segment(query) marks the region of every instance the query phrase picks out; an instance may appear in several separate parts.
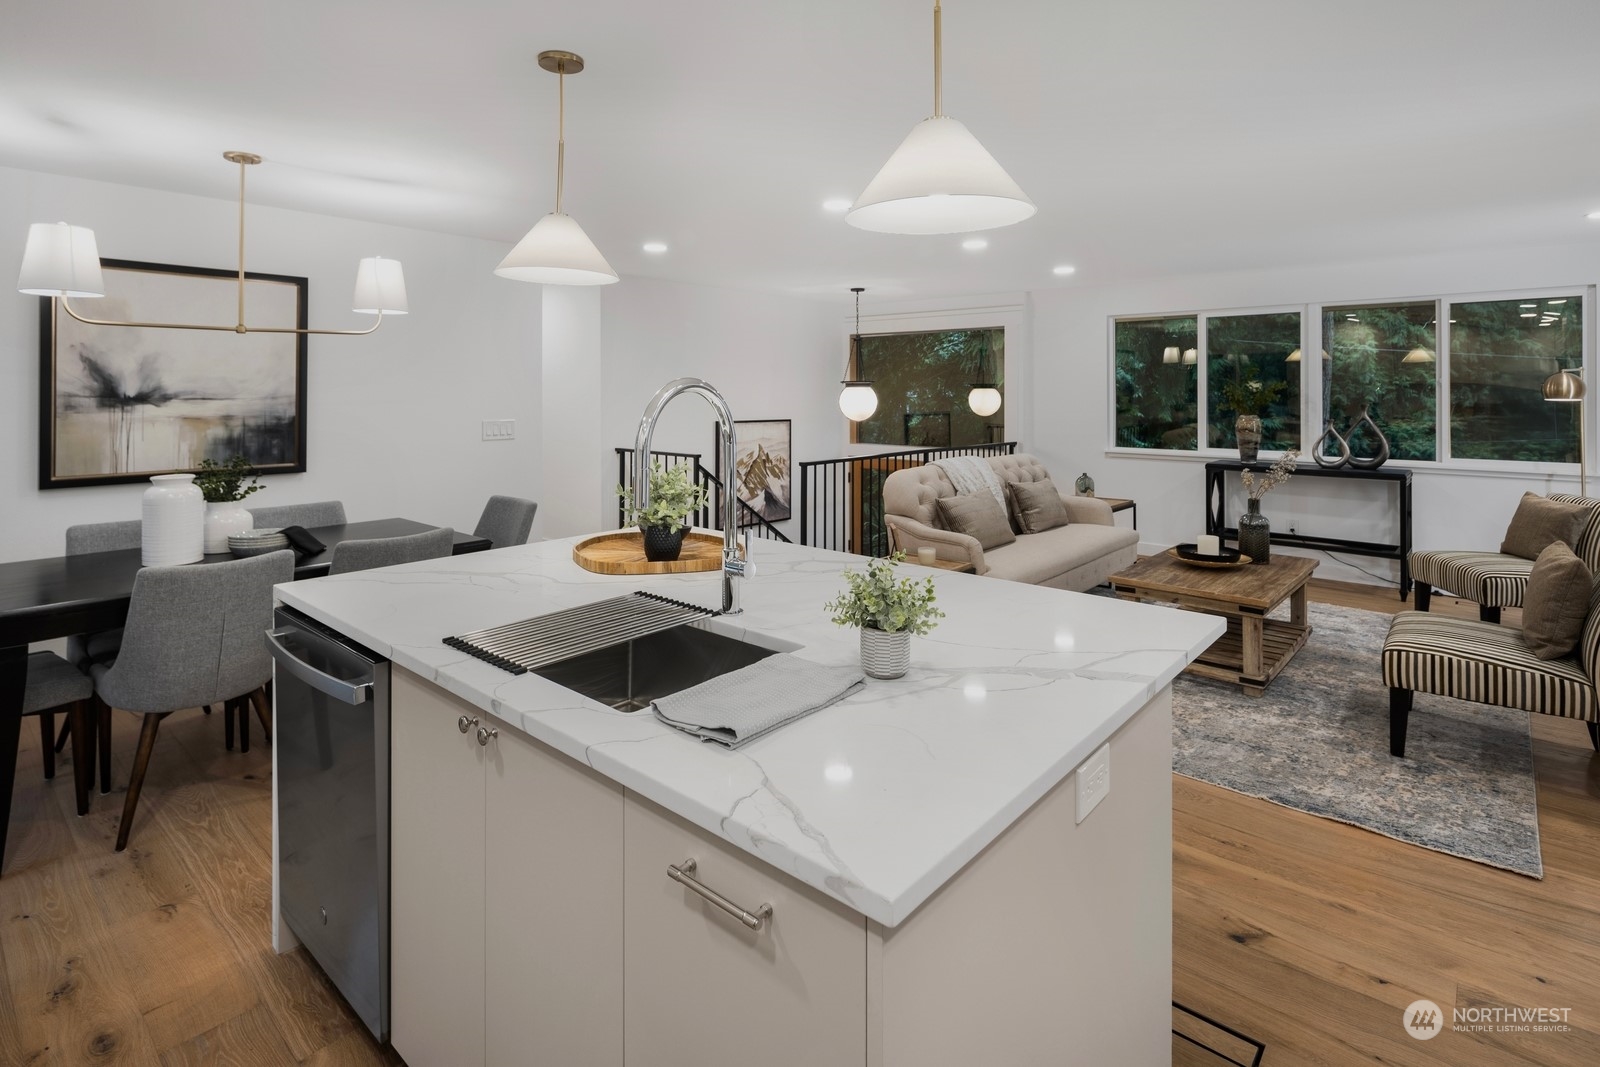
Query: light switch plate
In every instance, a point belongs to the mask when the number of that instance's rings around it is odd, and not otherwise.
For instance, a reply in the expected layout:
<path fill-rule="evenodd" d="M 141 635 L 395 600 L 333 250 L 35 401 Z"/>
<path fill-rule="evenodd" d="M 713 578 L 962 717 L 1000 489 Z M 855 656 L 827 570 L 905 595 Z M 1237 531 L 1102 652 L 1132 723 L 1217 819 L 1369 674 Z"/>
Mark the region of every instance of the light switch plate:
<path fill-rule="evenodd" d="M 1109 795 L 1111 782 L 1110 747 L 1109 741 L 1075 771 L 1077 791 L 1076 822 L 1081 824 L 1097 805 Z"/>
<path fill-rule="evenodd" d="M 516 419 L 503 419 L 501 420 L 483 420 L 482 425 L 482 440 L 487 441 L 512 440 L 516 438 Z"/>

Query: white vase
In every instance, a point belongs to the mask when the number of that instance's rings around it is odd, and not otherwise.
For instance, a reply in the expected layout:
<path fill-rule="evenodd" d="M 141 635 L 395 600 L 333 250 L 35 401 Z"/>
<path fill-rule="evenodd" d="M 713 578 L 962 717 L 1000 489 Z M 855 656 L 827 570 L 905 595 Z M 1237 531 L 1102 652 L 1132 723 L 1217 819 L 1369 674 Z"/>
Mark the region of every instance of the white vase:
<path fill-rule="evenodd" d="M 888 632 L 870 627 L 863 627 L 860 631 L 860 653 L 862 667 L 866 674 L 874 678 L 885 679 L 895 679 L 903 676 L 909 668 L 909 631 Z"/>
<path fill-rule="evenodd" d="M 204 526 L 204 552 L 208 554 L 225 553 L 229 551 L 228 537 L 233 534 L 242 533 L 253 528 L 253 518 L 240 501 L 206 502 Z"/>
<path fill-rule="evenodd" d="M 205 502 L 200 488 L 193 484 L 194 474 L 153 475 L 151 487 L 144 492 L 142 502 L 141 559 L 144 566 L 167 566 L 197 562 L 203 557 L 205 530 Z"/>

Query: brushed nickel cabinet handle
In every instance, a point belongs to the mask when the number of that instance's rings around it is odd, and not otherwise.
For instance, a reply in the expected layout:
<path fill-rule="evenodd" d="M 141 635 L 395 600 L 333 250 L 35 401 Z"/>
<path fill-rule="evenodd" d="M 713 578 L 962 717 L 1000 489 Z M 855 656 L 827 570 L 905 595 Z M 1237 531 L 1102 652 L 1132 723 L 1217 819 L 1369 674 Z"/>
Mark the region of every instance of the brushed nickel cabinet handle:
<path fill-rule="evenodd" d="M 497 738 L 498 734 L 497 728 L 487 728 L 479 726 L 476 734 L 479 745 L 486 747 L 491 738 Z"/>
<path fill-rule="evenodd" d="M 736 918 L 749 929 L 759 931 L 767 920 L 771 918 L 773 911 L 771 904 L 762 903 L 753 913 L 744 909 L 696 879 L 697 862 L 692 856 L 679 865 L 668 865 L 667 871 L 669 878 L 689 889 L 721 910 Z"/>
<path fill-rule="evenodd" d="M 460 733 L 465 734 L 471 729 L 479 724 L 480 720 L 476 717 L 470 717 L 464 714 L 458 718 L 458 729 Z"/>

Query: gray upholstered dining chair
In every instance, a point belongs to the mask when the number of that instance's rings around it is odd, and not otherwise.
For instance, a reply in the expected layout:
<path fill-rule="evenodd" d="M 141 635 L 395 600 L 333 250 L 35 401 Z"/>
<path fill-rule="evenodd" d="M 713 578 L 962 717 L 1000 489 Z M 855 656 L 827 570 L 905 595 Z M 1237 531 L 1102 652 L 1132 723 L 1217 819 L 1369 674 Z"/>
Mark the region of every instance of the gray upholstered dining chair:
<path fill-rule="evenodd" d="M 134 549 L 141 547 L 142 521 L 130 520 L 73 525 L 67 528 L 65 534 L 65 551 L 68 556 L 101 552 Z M 107 659 L 114 655 L 120 642 L 122 631 L 118 629 L 68 637 L 67 660 L 86 671 L 90 662 L 97 659 Z"/>
<path fill-rule="evenodd" d="M 474 530 L 475 536 L 490 539 L 492 548 L 498 548 L 526 544 L 538 506 L 536 501 L 501 495 L 491 495 Z"/>
<path fill-rule="evenodd" d="M 382 538 L 345 540 L 335 546 L 329 574 L 339 574 L 391 566 L 452 555 L 454 542 L 454 530 L 450 528 L 439 528 L 416 534 Z"/>
<path fill-rule="evenodd" d="M 35 715 L 39 717 L 44 779 L 54 779 L 56 748 L 52 745 L 55 713 L 65 711 L 78 728 L 74 736 L 84 740 L 92 735 L 91 703 L 93 685 L 89 677 L 73 664 L 52 652 L 42 651 L 29 654 L 22 707 L 22 716 Z M 74 769 L 78 815 L 87 813 L 88 786 L 94 776 L 87 743 L 81 740 L 74 750 Z"/>
<path fill-rule="evenodd" d="M 266 529 L 299 526 L 304 528 L 343 525 L 347 522 L 343 501 L 334 500 L 309 503 L 249 508 L 256 528 Z"/>
<path fill-rule="evenodd" d="M 144 568 L 135 578 L 122 646 L 113 662 L 91 666 L 100 731 L 102 793 L 108 790 L 110 723 L 112 708 L 142 714 L 144 718 L 116 843 L 116 851 L 124 851 L 161 720 L 173 712 L 221 701 L 231 703 L 256 694 L 271 677 L 271 661 L 263 633 L 272 625 L 273 585 L 293 580 L 294 554 L 286 550 L 244 559 L 197 566 Z"/>

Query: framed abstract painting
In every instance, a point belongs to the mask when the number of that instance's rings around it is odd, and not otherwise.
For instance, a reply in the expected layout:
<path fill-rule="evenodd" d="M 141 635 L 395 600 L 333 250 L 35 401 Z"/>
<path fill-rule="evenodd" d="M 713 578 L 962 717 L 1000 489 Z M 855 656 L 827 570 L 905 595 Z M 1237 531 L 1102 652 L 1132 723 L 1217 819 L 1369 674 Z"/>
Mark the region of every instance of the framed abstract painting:
<path fill-rule="evenodd" d="M 240 454 L 262 473 L 306 471 L 306 335 L 86 325 L 58 308 L 55 300 L 41 297 L 40 489 L 141 482 L 156 474 L 196 471 L 204 458 L 224 462 Z M 228 325 L 238 320 L 236 272 L 108 259 L 102 261 L 106 296 L 75 301 L 74 308 L 86 316 L 110 320 Z M 307 321 L 307 278 L 246 272 L 245 321 L 274 327 L 305 328 Z"/>
<path fill-rule="evenodd" d="M 735 489 L 739 498 L 750 510 L 740 509 L 740 526 L 753 525 L 755 515 L 769 522 L 782 522 L 792 516 L 791 454 L 792 420 L 736 420 Z M 715 447 L 717 478 L 722 479 L 720 447 Z"/>

